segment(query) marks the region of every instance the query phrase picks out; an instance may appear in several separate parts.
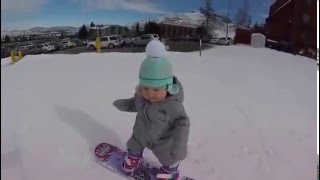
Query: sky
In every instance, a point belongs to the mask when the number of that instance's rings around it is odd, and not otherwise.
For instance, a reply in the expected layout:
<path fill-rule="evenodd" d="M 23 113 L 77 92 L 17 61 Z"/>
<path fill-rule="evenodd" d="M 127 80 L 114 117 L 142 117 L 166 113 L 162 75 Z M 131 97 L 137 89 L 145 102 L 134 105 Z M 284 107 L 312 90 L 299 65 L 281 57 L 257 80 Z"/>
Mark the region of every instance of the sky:
<path fill-rule="evenodd" d="M 1 30 L 10 30 L 17 29 L 22 30 L 34 27 L 71 26 L 79 27 L 83 24 L 90 24 L 92 21 L 96 24 L 114 24 L 125 25 L 142 20 L 157 17 L 166 14 L 190 12 L 197 10 L 204 5 L 204 0 L 120 0 L 1 0 Z M 269 6 L 276 0 L 248 0 L 250 5 L 250 13 L 252 17 L 252 22 L 263 22 L 267 16 L 269 11 Z M 227 16 L 228 0 L 212 0 L 212 5 L 217 14 L 223 15 Z M 230 18 L 233 19 L 237 10 L 242 6 L 244 0 L 230 0 Z"/>

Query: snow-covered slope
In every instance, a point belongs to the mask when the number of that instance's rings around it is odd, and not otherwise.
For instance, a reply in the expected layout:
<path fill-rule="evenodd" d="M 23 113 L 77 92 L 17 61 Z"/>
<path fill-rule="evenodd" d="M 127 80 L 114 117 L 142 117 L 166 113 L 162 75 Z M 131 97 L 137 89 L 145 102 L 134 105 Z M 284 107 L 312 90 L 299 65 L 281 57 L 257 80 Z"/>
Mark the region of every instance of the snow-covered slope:
<path fill-rule="evenodd" d="M 201 57 L 196 53 L 185 53 L 169 52 L 168 57 L 172 60 L 176 74 L 184 85 L 185 93 L 185 107 L 191 121 L 188 156 L 180 165 L 181 172 L 200 180 L 288 180 L 309 180 L 316 179 L 316 166 L 317 162 L 316 147 L 316 80 L 317 66 L 314 60 L 267 49 L 258 49 L 242 46 L 230 46 L 204 50 Z M 111 142 L 123 148 L 130 135 L 136 114 L 119 112 L 111 105 L 116 98 L 124 98 L 132 96 L 136 85 L 139 66 L 146 54 L 141 53 L 85 53 L 76 55 L 41 55 L 27 56 L 19 62 L 13 65 L 8 64 L 9 59 L 1 59 L 1 178 L 13 180 L 71 180 L 106 179 L 119 180 L 123 179 L 96 164 L 92 156 L 92 148 L 99 142 Z M 160 165 L 150 151 L 146 151 L 145 156 L 149 162 Z"/>
<path fill-rule="evenodd" d="M 39 34 L 43 33 L 56 32 L 63 32 L 74 33 L 78 32 L 80 27 L 64 26 L 59 26 L 55 27 L 34 27 L 30 29 L 26 30 L 14 30 L 10 31 L 6 30 L 1 30 L 1 36 L 10 35 L 17 36 L 22 35 Z"/>
<path fill-rule="evenodd" d="M 198 11 L 193 12 L 189 13 L 184 13 L 172 14 L 161 16 L 157 18 L 152 19 L 148 19 L 139 21 L 140 27 L 143 27 L 146 22 L 149 21 L 153 21 L 158 23 L 165 22 L 170 22 L 174 24 L 182 24 L 194 26 L 201 26 L 205 20 L 205 16 Z M 227 22 L 229 22 L 228 36 L 234 38 L 235 34 L 235 25 L 231 23 L 225 18 L 220 16 L 216 16 L 216 20 L 209 23 L 214 27 L 214 28 L 213 32 L 210 32 L 218 37 L 224 37 L 226 36 L 227 26 Z M 135 27 L 136 23 L 130 25 L 131 27 Z"/>

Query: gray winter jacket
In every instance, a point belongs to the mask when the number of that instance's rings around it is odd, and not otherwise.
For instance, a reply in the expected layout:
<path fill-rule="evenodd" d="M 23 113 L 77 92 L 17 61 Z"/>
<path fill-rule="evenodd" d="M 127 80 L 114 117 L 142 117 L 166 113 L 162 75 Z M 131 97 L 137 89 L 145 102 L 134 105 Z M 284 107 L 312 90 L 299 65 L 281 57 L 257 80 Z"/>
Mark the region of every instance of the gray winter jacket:
<path fill-rule="evenodd" d="M 133 133 L 127 144 L 127 148 L 132 152 L 142 152 L 145 147 L 151 150 L 163 165 L 171 165 L 184 159 L 187 154 L 187 144 L 190 124 L 188 116 L 185 111 L 182 103 L 184 99 L 183 87 L 176 77 L 174 77 L 174 83 L 179 86 L 179 92 L 178 94 L 167 97 L 164 102 L 156 103 L 151 103 L 136 93 L 131 99 L 121 99 L 117 100 L 112 104 L 121 111 L 132 112 L 137 112 L 135 123 L 133 129 Z"/>

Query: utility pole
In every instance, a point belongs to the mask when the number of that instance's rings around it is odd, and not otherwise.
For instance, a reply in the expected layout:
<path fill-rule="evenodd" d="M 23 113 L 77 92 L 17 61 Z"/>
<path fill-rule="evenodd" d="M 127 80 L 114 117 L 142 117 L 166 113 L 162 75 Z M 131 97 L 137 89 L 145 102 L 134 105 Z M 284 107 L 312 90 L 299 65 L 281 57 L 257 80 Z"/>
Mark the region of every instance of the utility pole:
<path fill-rule="evenodd" d="M 228 0 L 228 6 L 227 15 L 228 21 L 227 22 L 227 26 L 226 39 L 228 39 L 228 32 L 229 18 L 230 4 L 230 0 Z"/>

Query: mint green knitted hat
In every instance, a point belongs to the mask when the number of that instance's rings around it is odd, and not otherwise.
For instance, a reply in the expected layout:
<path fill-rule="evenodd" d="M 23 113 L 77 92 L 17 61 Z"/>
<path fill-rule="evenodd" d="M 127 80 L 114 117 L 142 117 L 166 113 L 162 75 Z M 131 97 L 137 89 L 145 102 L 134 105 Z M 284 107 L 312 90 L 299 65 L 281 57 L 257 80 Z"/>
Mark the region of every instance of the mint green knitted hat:
<path fill-rule="evenodd" d="M 146 49 L 147 58 L 141 63 L 139 74 L 139 85 L 144 86 L 152 87 L 155 88 L 166 87 L 166 90 L 171 94 L 177 94 L 179 91 L 179 87 L 175 84 L 173 84 L 173 70 L 171 62 L 166 58 L 166 52 L 164 44 L 158 40 L 152 40 L 147 44 Z"/>

